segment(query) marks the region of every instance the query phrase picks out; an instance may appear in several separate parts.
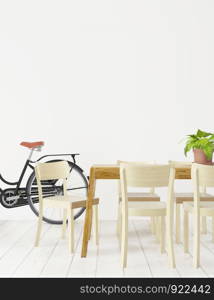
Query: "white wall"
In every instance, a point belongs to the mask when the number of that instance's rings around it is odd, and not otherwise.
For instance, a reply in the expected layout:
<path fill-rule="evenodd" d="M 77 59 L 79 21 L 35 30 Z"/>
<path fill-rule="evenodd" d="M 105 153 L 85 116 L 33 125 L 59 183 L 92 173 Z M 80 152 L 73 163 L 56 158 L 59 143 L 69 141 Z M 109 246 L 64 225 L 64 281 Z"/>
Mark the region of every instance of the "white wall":
<path fill-rule="evenodd" d="M 168 159 L 184 160 L 183 147 L 179 142 L 185 135 L 194 131 L 198 128 L 213 131 L 214 67 L 214 1 L 202 0 L 138 0 L 84 0 L 36 0 L 0 0 L 0 56 L 1 144 L 0 171 L 10 179 L 16 179 L 28 151 L 18 145 L 21 140 L 44 140 L 46 145 L 43 153 L 60 152 L 81 152 L 79 162 L 88 173 L 91 163 L 113 163 L 118 159 L 167 161 Z M 114 218 L 116 214 L 116 182 L 99 182 L 97 191 L 102 200 L 101 213 L 102 218 Z M 28 207 L 20 209 L 8 210 L 0 207 L 0 218 L 22 218 L 33 217 Z"/>

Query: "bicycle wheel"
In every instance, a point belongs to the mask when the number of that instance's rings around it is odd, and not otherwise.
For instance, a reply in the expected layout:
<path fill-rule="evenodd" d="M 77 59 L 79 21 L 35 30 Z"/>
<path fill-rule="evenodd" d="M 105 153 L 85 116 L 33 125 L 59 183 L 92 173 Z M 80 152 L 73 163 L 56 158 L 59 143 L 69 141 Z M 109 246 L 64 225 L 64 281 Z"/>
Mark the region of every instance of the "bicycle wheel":
<path fill-rule="evenodd" d="M 73 196 L 77 195 L 82 197 L 82 199 L 86 199 L 87 195 L 88 182 L 81 168 L 69 161 L 68 162 L 71 169 L 70 175 L 67 181 L 67 191 L 68 195 L 73 195 Z M 39 206 L 38 189 L 34 170 L 28 180 L 26 187 L 27 197 L 29 205 L 35 215 L 39 216 Z M 42 182 L 43 197 L 48 197 L 58 195 L 63 195 L 62 180 L 47 180 Z M 62 224 L 62 211 L 49 208 L 44 210 L 43 220 L 51 224 Z M 85 208 L 82 208 L 75 211 L 74 219 L 77 219 L 84 212 Z M 59 160 L 52 160 L 47 163 L 59 161 Z"/>

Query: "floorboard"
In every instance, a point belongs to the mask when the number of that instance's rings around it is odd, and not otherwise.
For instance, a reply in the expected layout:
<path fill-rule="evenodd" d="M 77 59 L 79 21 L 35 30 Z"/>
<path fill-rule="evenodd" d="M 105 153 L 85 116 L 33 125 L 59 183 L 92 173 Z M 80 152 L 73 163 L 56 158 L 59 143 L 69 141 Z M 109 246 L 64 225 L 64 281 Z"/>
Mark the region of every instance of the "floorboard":
<path fill-rule="evenodd" d="M 71 255 L 68 250 L 68 243 L 67 239 L 61 239 L 61 227 L 56 225 L 51 225 L 44 223 L 40 245 L 35 249 L 34 242 L 36 230 L 36 221 L 0 221 L 0 277 L 105 277 L 208 277 L 214 277 L 214 244 L 211 240 L 210 225 L 208 222 L 209 232 L 206 234 L 201 235 L 201 267 L 195 270 L 192 265 L 192 256 L 193 234 L 190 228 L 190 248 L 189 253 L 183 253 L 183 243 L 175 244 L 176 265 L 176 269 L 170 269 L 168 265 L 168 258 L 166 253 L 161 254 L 159 244 L 150 230 L 150 223 L 149 219 L 137 219 L 129 221 L 128 256 L 127 268 L 123 270 L 121 266 L 119 239 L 116 234 L 116 221 L 100 221 L 100 235 L 99 244 L 97 247 L 92 235 L 88 250 L 88 256 L 85 258 L 81 258 L 82 237 L 83 221 L 76 221 L 75 226 L 75 252 Z"/>

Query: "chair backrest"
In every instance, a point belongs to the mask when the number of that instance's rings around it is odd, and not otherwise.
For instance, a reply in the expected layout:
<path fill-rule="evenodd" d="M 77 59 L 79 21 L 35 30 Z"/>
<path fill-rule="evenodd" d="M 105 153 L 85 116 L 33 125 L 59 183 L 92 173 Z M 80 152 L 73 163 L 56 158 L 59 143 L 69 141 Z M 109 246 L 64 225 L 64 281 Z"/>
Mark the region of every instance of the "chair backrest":
<path fill-rule="evenodd" d="M 138 164 L 146 165 L 151 165 L 156 164 L 155 160 L 151 161 L 129 161 L 117 160 L 117 164 L 119 165 L 123 163 L 126 164 L 140 165 Z"/>
<path fill-rule="evenodd" d="M 195 188 L 197 184 L 198 187 L 204 186 L 209 187 L 214 187 L 214 166 L 212 165 L 206 165 L 194 163 L 192 165 L 191 174 L 194 184 Z"/>
<path fill-rule="evenodd" d="M 200 164 L 193 163 L 191 171 L 191 176 L 193 181 L 194 197 L 194 209 L 197 220 L 199 223 L 200 209 L 200 188 L 204 186 L 209 187 L 214 187 L 214 166 L 212 166 Z"/>
<path fill-rule="evenodd" d="M 42 186 L 41 181 L 46 180 L 57 180 L 62 179 L 63 181 L 63 191 L 65 196 L 67 193 L 67 186 L 66 179 L 68 178 L 70 171 L 70 169 L 67 161 L 57 161 L 59 162 L 43 163 L 38 163 L 35 168 L 35 172 L 37 181 L 39 196 L 39 200 L 42 201 Z"/>
<path fill-rule="evenodd" d="M 130 166 L 133 165 L 133 166 L 140 165 L 154 165 L 157 163 L 154 161 L 126 161 L 118 160 L 117 163 L 120 167 L 121 164 L 129 164 Z M 150 187 L 149 190 L 150 193 L 154 193 L 155 192 L 155 188 L 154 187 Z M 119 195 L 121 195 L 120 183 L 119 181 L 118 187 L 119 191 Z"/>
<path fill-rule="evenodd" d="M 40 180 L 60 179 L 65 179 L 68 177 L 70 169 L 68 164 L 67 161 L 57 161 L 59 162 L 41 163 L 37 164 L 35 168 L 37 178 Z"/>
<path fill-rule="evenodd" d="M 191 168 L 192 164 L 192 162 L 184 161 L 173 161 L 169 160 L 168 163 L 174 167 L 177 168 Z"/>
<path fill-rule="evenodd" d="M 169 161 L 169 164 L 176 168 L 192 168 L 193 163 L 192 162 L 182 161 Z M 200 185 L 200 192 L 202 193 L 206 193 L 206 185 L 202 185 L 201 187 Z"/>
<path fill-rule="evenodd" d="M 169 165 L 147 165 L 143 164 L 137 165 L 121 163 L 120 168 L 120 179 L 121 185 L 122 203 L 125 210 L 127 210 L 128 203 L 127 192 L 128 187 L 150 187 L 148 188 L 155 187 L 168 187 L 167 210 L 169 214 L 173 214 L 173 189 L 175 174 L 175 168 Z"/>
<path fill-rule="evenodd" d="M 126 181 L 126 186 L 129 187 L 164 187 L 168 186 L 169 182 L 170 169 L 170 165 L 149 165 L 141 164 L 137 165 L 137 164 L 122 163 L 120 166 L 120 173 L 122 176 Z"/>

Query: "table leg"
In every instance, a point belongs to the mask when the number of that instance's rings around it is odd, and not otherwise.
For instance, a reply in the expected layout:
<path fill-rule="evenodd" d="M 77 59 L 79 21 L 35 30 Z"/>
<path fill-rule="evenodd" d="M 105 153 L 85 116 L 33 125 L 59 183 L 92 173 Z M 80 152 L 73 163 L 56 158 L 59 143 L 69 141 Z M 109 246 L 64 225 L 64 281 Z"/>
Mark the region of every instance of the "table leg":
<path fill-rule="evenodd" d="M 82 248 L 81 257 L 86 257 L 87 255 L 88 241 L 90 237 L 91 233 L 92 215 L 92 206 L 95 193 L 95 184 L 96 182 L 94 169 L 92 167 L 90 171 L 89 184 L 88 195 L 86 203 L 86 209 L 85 218 L 83 235 Z"/>
<path fill-rule="evenodd" d="M 88 232 L 88 242 L 91 238 L 92 227 L 93 219 L 93 207 L 89 209 L 89 217 Z"/>

